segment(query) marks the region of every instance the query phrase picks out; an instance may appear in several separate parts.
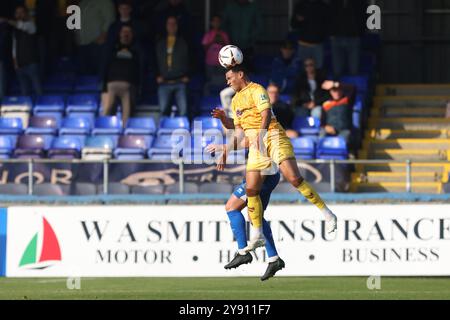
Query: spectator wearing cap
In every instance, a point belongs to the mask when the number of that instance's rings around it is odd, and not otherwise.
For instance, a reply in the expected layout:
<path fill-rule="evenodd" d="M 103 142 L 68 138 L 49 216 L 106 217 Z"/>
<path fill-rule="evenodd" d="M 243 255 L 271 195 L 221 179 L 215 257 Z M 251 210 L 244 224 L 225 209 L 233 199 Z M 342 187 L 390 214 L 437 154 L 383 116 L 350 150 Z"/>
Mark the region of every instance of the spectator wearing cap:
<path fill-rule="evenodd" d="M 270 81 L 277 85 L 281 93 L 292 93 L 294 87 L 295 79 L 300 70 L 301 66 L 301 62 L 299 58 L 295 54 L 295 49 L 293 43 L 290 41 L 285 41 L 282 45 L 280 49 L 280 55 L 274 58 L 272 65 Z"/>
<path fill-rule="evenodd" d="M 326 79 L 325 73 L 320 69 L 316 68 L 314 59 L 309 58 L 304 61 L 304 70 L 301 71 L 296 81 L 292 101 L 297 116 L 307 117 L 310 116 L 320 119 L 321 117 L 322 103 L 329 99 L 329 92 L 323 89 L 322 85 Z"/>
<path fill-rule="evenodd" d="M 205 59 L 207 82 L 205 86 L 205 95 L 210 94 L 210 86 L 217 86 L 225 84 L 224 79 L 224 70 L 221 66 L 218 60 L 218 55 L 222 47 L 231 43 L 228 34 L 221 29 L 221 17 L 218 15 L 214 15 L 211 19 L 211 29 L 203 36 L 202 44 L 205 50 Z"/>
<path fill-rule="evenodd" d="M 274 83 L 270 83 L 267 88 L 267 92 L 269 97 L 270 104 L 272 105 L 272 109 L 278 121 L 286 131 L 287 136 L 290 138 L 294 138 L 298 137 L 298 133 L 292 128 L 292 124 L 294 117 L 294 111 L 290 105 L 280 100 L 280 92 L 278 86 Z"/>
<path fill-rule="evenodd" d="M 326 81 L 322 84 L 323 90 L 328 90 L 330 94 L 330 98 L 323 103 L 323 108 L 321 122 L 321 130 L 320 137 L 329 136 L 341 136 L 346 142 L 348 146 L 351 134 L 351 110 L 352 112 L 351 103 L 351 94 L 344 93 L 344 91 L 354 92 L 354 88 L 351 86 L 346 86 L 338 82 Z"/>

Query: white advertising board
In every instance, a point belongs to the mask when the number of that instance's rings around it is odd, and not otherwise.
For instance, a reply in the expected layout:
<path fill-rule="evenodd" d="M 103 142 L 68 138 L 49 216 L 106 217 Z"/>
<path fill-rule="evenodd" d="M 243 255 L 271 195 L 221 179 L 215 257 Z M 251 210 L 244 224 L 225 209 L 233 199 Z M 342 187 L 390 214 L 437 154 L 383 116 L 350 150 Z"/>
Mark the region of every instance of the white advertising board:
<path fill-rule="evenodd" d="M 252 263 L 231 271 L 226 270 L 222 267 L 233 258 L 236 248 L 223 206 L 69 206 L 63 207 L 12 207 L 8 209 L 6 267 L 6 277 L 95 276 L 259 276 L 264 273 L 267 263 L 264 248 L 257 249 Z M 415 205 L 336 205 L 331 207 L 338 217 L 338 230 L 334 234 L 326 235 L 321 213 L 312 205 L 270 206 L 265 215 L 270 222 L 279 254 L 286 263 L 286 268 L 279 272 L 276 276 L 355 276 L 379 275 L 383 276 L 450 275 L 450 205 Z"/>

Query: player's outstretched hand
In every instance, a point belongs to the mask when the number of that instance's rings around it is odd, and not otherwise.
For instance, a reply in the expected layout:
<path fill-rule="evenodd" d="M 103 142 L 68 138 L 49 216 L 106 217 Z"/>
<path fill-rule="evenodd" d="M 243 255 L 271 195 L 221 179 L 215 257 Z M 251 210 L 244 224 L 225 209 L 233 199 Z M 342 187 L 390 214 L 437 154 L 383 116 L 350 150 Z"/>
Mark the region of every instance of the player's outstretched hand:
<path fill-rule="evenodd" d="M 225 118 L 226 120 L 226 114 L 224 110 L 219 108 L 216 108 L 212 110 L 211 115 L 214 118 L 220 119 L 222 122 Z"/>
<path fill-rule="evenodd" d="M 224 145 L 220 144 L 210 144 L 204 149 L 208 152 L 212 154 L 212 153 L 216 153 L 221 152 L 224 150 Z"/>

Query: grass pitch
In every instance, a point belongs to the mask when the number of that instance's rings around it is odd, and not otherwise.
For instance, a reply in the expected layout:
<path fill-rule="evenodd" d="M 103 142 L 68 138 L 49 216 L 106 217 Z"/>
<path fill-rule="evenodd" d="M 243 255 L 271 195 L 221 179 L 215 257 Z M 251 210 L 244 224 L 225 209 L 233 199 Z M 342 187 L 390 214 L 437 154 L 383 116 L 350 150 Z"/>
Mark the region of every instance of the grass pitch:
<path fill-rule="evenodd" d="M 241 299 L 258 300 L 347 299 L 450 299 L 450 278 L 409 278 L 387 277 L 381 278 L 381 290 L 369 290 L 366 285 L 367 277 L 276 277 L 262 283 L 258 278 L 241 278 L 82 278 L 80 290 L 68 290 L 66 278 L 39 278 L 32 279 L 0 278 L 0 299 L 94 299 L 134 299 L 167 300 L 177 299 L 184 300 L 237 300 Z"/>

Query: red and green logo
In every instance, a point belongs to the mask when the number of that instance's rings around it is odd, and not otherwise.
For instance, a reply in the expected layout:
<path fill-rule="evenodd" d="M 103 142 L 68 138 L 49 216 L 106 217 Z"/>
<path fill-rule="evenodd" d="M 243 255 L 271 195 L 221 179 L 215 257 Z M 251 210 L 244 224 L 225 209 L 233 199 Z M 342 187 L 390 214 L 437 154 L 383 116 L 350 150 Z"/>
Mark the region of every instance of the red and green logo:
<path fill-rule="evenodd" d="M 39 231 L 34 235 L 28 244 L 23 254 L 18 267 L 26 267 L 32 269 L 44 269 L 53 265 L 57 261 L 61 261 L 61 252 L 59 243 L 55 233 L 53 229 L 47 220 L 43 217 L 43 225 L 42 244 L 41 249 L 42 250 L 38 251 L 38 245 Z M 39 251 L 40 252 L 39 259 L 38 256 Z"/>

